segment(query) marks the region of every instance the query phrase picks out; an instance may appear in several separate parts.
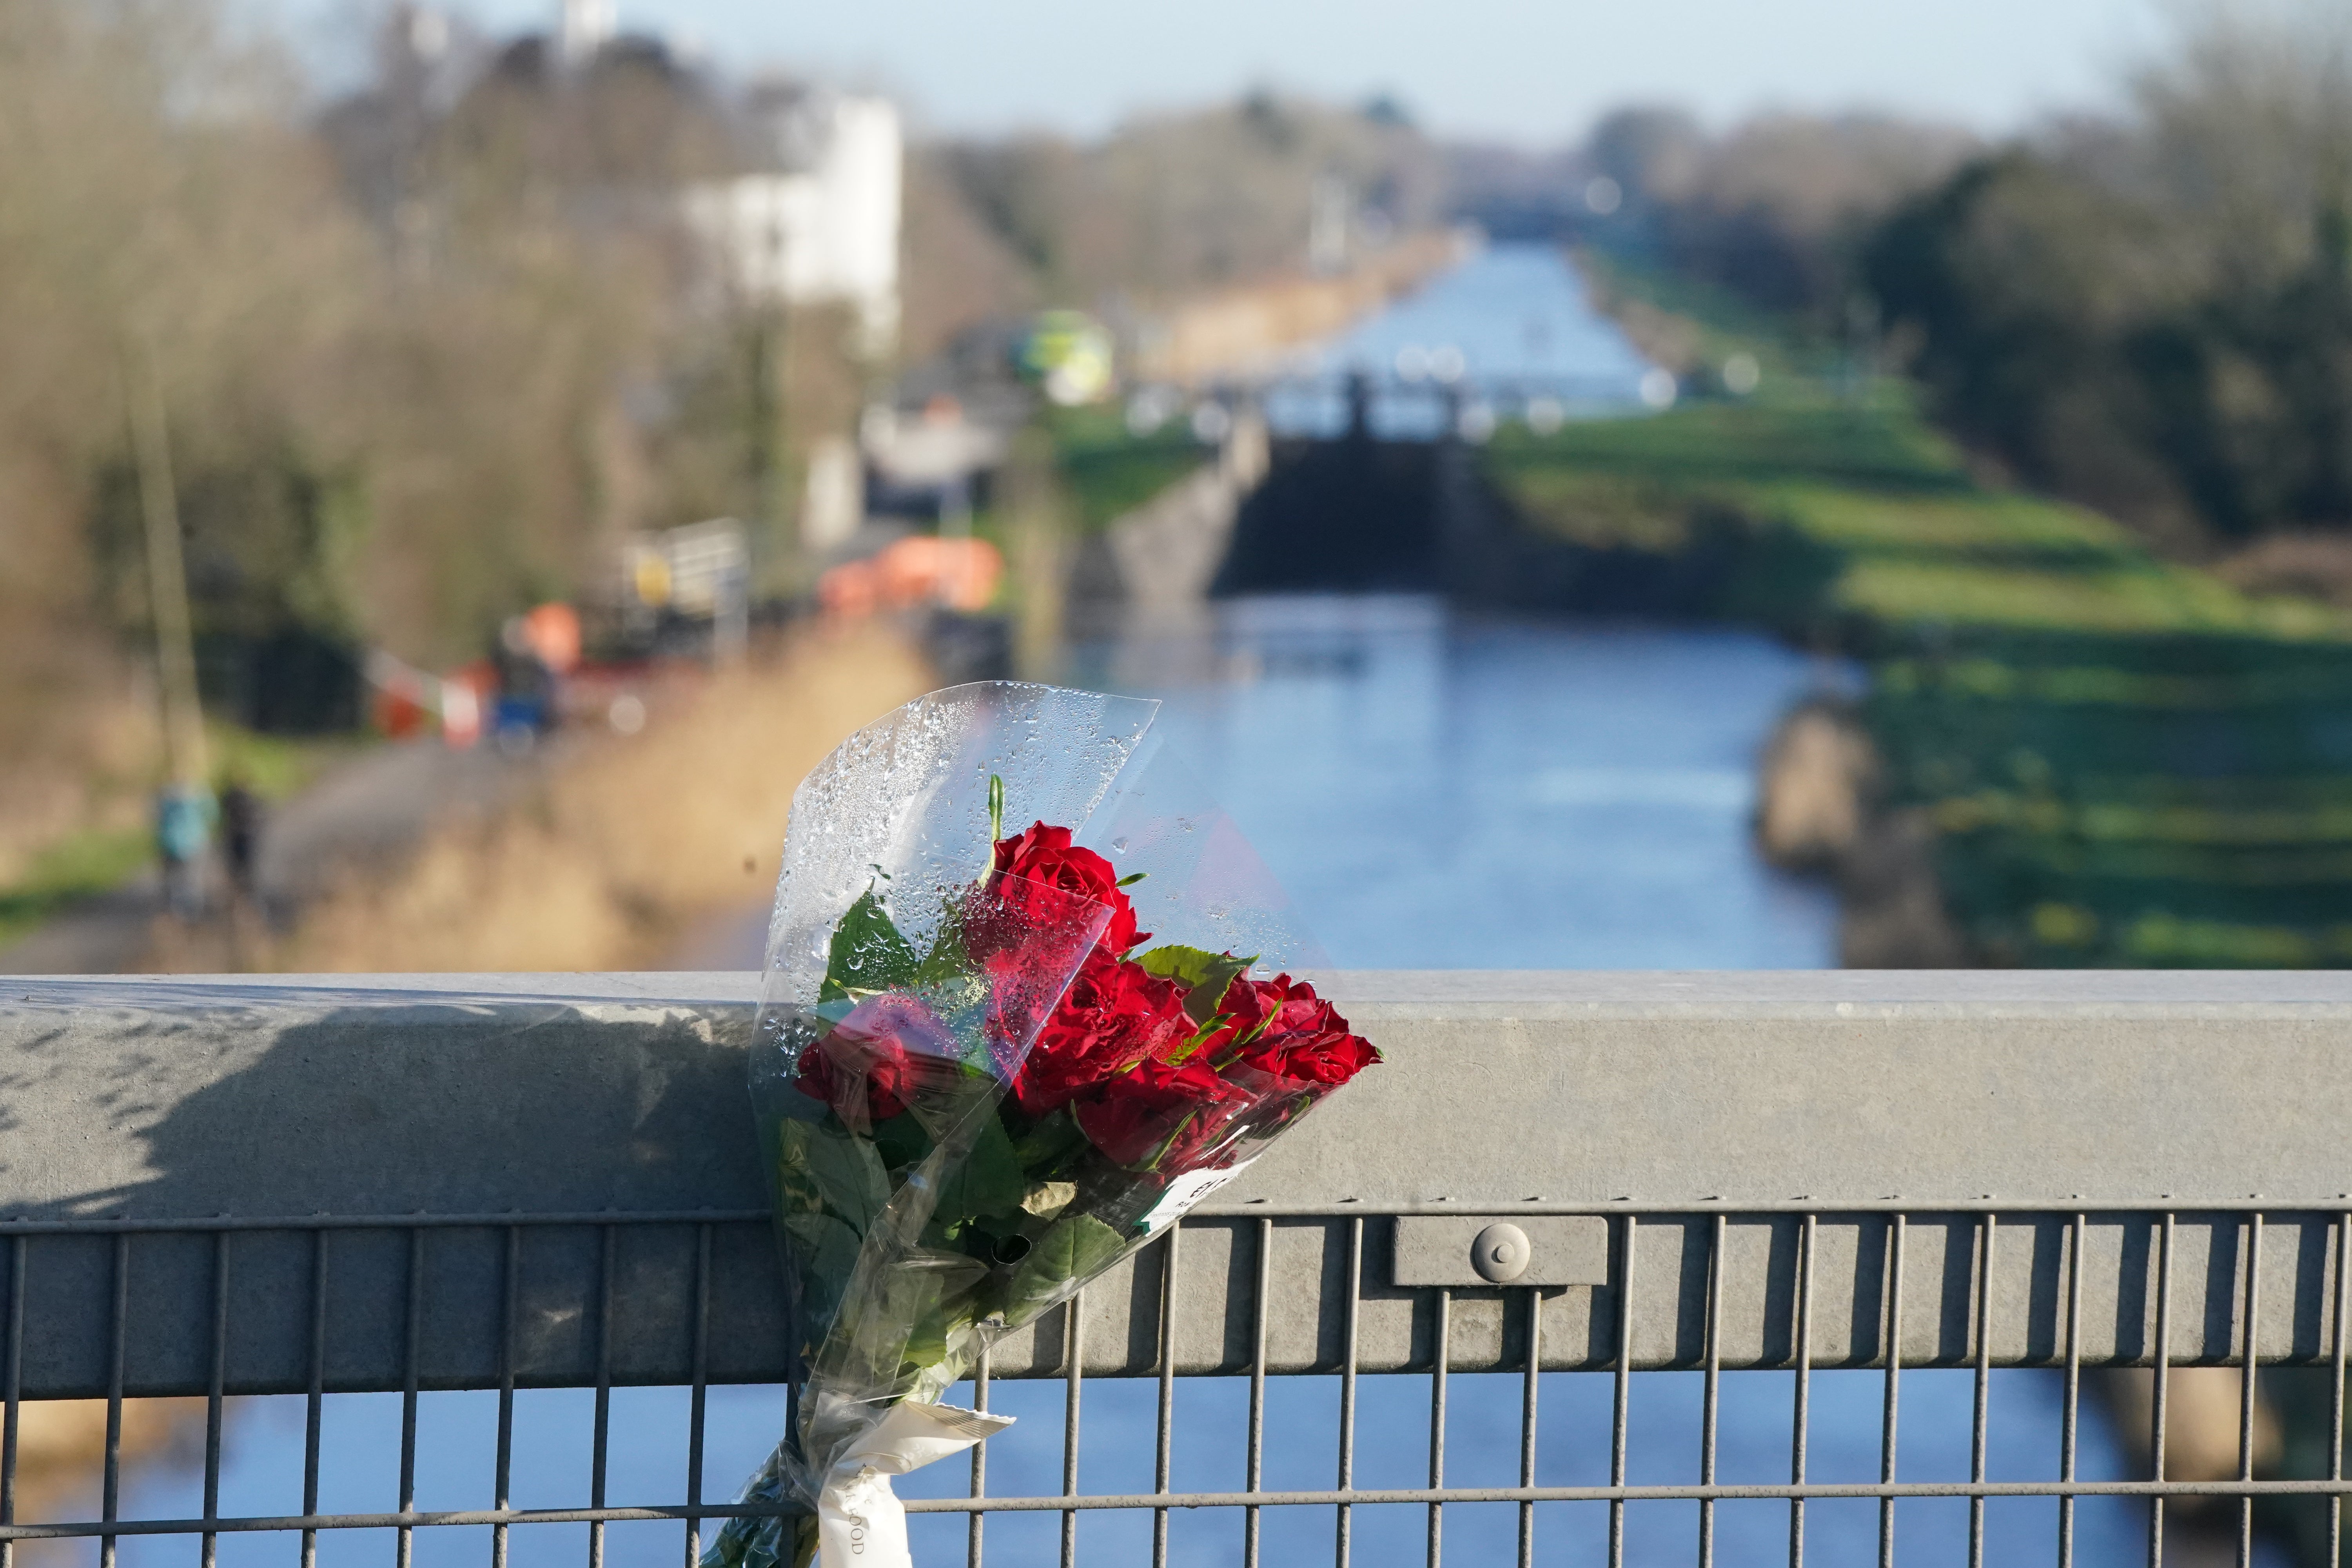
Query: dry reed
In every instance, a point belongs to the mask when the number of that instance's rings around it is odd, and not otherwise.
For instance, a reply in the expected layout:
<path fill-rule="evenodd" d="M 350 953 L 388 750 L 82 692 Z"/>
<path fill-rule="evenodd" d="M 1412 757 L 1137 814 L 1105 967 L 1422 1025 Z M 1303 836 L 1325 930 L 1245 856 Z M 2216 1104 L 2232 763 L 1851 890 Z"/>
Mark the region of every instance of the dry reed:
<path fill-rule="evenodd" d="M 696 920 L 727 909 L 756 907 L 772 887 L 793 787 L 847 733 L 929 687 L 928 668 L 904 640 L 871 626 L 796 636 L 775 659 L 728 673 L 656 710 L 641 735 L 584 738 L 503 809 L 438 830 L 397 870 L 341 884 L 318 901 L 271 956 L 270 968 L 291 972 L 598 971 L 656 963 Z"/>

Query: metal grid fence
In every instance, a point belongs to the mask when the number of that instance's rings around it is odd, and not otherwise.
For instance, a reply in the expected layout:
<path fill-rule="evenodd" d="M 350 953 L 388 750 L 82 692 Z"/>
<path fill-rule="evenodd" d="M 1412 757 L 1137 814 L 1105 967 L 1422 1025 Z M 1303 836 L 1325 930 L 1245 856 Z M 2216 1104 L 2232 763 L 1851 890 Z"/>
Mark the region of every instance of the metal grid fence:
<path fill-rule="evenodd" d="M 989 1497 L 986 1446 L 973 1451 L 969 1497 L 909 1500 L 911 1513 L 968 1515 L 969 1562 L 980 1568 L 990 1514 L 1058 1513 L 1064 1568 L 1076 1562 L 1082 1512 L 1150 1513 L 1154 1568 L 1167 1563 L 1171 1510 L 1238 1510 L 1238 1561 L 1257 1568 L 1264 1510 L 1324 1507 L 1336 1518 L 1335 1562 L 1349 1563 L 1357 1509 L 1391 1503 L 1425 1509 L 1427 1563 L 1441 1562 L 1449 1504 L 1517 1504 L 1518 1563 L 1536 1561 L 1538 1504 L 1605 1503 L 1609 1563 L 1624 1563 L 1629 1504 L 1696 1503 L 1698 1563 L 1713 1563 L 1718 1503 L 1785 1502 L 1790 1563 L 1804 1562 L 1809 1502 L 1875 1499 L 1882 1563 L 1895 1562 L 1895 1504 L 1908 1499 L 1967 1499 L 1968 1562 L 1981 1568 L 1989 1499 L 2056 1498 L 2056 1562 L 2072 1568 L 2078 1499 L 2146 1499 L 2148 1563 L 2163 1562 L 2167 1501 L 2215 1496 L 2235 1503 L 2238 1563 L 2252 1563 L 2256 1501 L 2301 1495 L 2325 1502 L 2328 1563 L 2341 1560 L 2347 1283 L 2352 1283 L 2352 1212 L 2270 1211 L 2252 1200 L 2235 1208 L 1872 1207 L 1788 1205 L 1705 1211 L 1602 1205 L 1610 1222 L 1609 1284 L 1591 1288 L 1398 1290 L 1379 1279 L 1390 1218 L 1349 1209 L 1216 1214 L 1188 1220 L 1093 1292 L 1157 1302 L 1140 1352 L 1089 1353 L 1089 1306 L 1048 1319 L 1016 1373 L 1064 1383 L 1062 1489 L 1055 1496 Z M 315 1564 L 320 1531 L 388 1528 L 405 1568 L 417 1529 L 490 1526 L 492 1568 L 505 1568 L 511 1530 L 585 1522 L 589 1568 L 603 1568 L 608 1521 L 680 1521 L 684 1564 L 696 1561 L 706 1521 L 760 1510 L 702 1496 L 707 1391 L 714 1381 L 757 1381 L 758 1357 L 714 1355 L 713 1300 L 732 1290 L 727 1259 L 758 1257 L 763 1214 L 709 1213 L 0 1222 L 7 1244 L 4 1428 L 0 1428 L 0 1568 L 21 1541 L 96 1537 L 104 1568 L 125 1536 L 199 1537 L 205 1568 L 224 1533 L 299 1532 L 303 1568 Z M 2325 1476 L 2256 1477 L 2256 1379 L 2242 1378 L 2234 1476 L 2165 1479 L 2170 1370 L 2186 1364 L 2298 1365 L 2326 1373 L 2332 1391 Z M 78 1394 L 103 1396 L 108 1414 L 98 1520 L 19 1520 L 17 1459 L 24 1402 Z M 307 1396 L 302 1512 L 280 1517 L 223 1516 L 220 1508 L 225 1399 L 249 1391 Z M 202 1516 L 159 1520 L 122 1518 L 124 1403 L 163 1394 L 206 1399 Z M 606 1503 L 614 1387 L 664 1380 L 680 1366 L 690 1392 L 685 1497 L 656 1507 Z M 460 1386 L 499 1393 L 493 1507 L 436 1512 L 416 1508 L 419 1394 Z M 319 1510 L 323 1402 L 330 1392 L 401 1394 L 398 1508 L 371 1514 Z M 518 1386 L 595 1389 L 588 1507 L 510 1507 Z M 1080 1434 L 1088 1367 L 1108 1364 L 1159 1380 L 1153 1491 L 1107 1495 L 1080 1489 Z M 1248 1378 L 1244 1486 L 1231 1491 L 1173 1490 L 1177 1376 L 1201 1370 Z M 1426 1486 L 1357 1487 L 1358 1379 L 1370 1361 L 1429 1377 Z M 1467 1368 L 1521 1374 L 1518 1485 L 1447 1485 L 1447 1378 Z M 1289 1491 L 1264 1487 L 1268 1376 L 1306 1370 L 1337 1375 L 1339 1428 L 1329 1488 Z M 1997 1481 L 1988 1475 L 1988 1410 L 1994 1367 L 2047 1366 L 2064 1377 L 2058 1477 Z M 1787 1481 L 1727 1483 L 1717 1479 L 1718 1409 L 1726 1370 L 1765 1367 L 1794 1374 Z M 1607 1484 L 1537 1484 L 1543 1373 L 1561 1368 L 1613 1375 Z M 1969 1474 L 1965 1480 L 1905 1479 L 1896 1467 L 1905 1371 L 1930 1365 L 1974 1372 Z M 1638 1485 L 1628 1479 L 1628 1416 L 1636 1374 L 1665 1368 L 1704 1373 L 1696 1482 Z M 1809 1479 L 1813 1373 L 1829 1367 L 1884 1369 L 1878 1479 L 1866 1482 Z M 2084 1371 L 2101 1364 L 2154 1369 L 2146 1479 L 2086 1479 L 2076 1474 Z M 1179 1325 L 1194 1303 L 1192 1249 L 1218 1231 L 1217 1308 L 1244 1350 L 1241 1363 L 1179 1352 Z M 1278 1228 L 1320 1230 L 1335 1256 L 1311 1289 L 1275 1264 Z M 1410 1309 L 1408 1337 L 1375 1357 L 1364 1331 L 1367 1302 Z M 1324 1350 L 1277 1353 L 1273 1325 L 1309 1320 Z M 488 1303 L 488 1322 L 452 1324 L 448 1303 Z M 484 1263 L 495 1278 L 474 1296 L 458 1286 Z M 239 1313 L 269 1315 L 266 1333 L 241 1332 Z M 586 1265 L 551 1285 L 559 1255 Z M 992 1378 L 983 1363 L 974 1391 L 985 1407 Z M 646 1292 L 648 1269 L 676 1288 Z"/>

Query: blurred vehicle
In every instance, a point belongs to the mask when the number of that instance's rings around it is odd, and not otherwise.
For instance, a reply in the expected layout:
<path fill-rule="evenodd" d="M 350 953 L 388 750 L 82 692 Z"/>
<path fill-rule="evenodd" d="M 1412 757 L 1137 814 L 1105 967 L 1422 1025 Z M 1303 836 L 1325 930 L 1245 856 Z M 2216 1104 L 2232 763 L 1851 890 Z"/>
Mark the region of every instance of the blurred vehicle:
<path fill-rule="evenodd" d="M 1035 382 L 1050 401 L 1064 407 L 1097 402 L 1112 391 L 1115 368 L 1115 342 L 1109 331 L 1087 314 L 1072 310 L 1048 310 L 1038 315 L 1017 352 L 1016 364 L 1024 376 Z"/>

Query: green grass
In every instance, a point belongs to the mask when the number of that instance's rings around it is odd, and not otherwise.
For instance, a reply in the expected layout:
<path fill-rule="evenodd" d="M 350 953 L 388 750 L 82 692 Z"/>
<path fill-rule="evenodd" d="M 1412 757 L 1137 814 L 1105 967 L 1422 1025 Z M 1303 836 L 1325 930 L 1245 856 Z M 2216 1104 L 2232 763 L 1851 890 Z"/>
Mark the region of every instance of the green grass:
<path fill-rule="evenodd" d="M 1530 527 L 1578 545 L 1672 554 L 1690 547 L 1706 520 L 1734 521 L 1752 537 L 1751 554 L 1770 555 L 1775 538 L 1827 563 L 1821 592 L 1809 605 L 1782 606 L 1794 631 L 1802 621 L 1862 625 L 1874 644 L 1920 629 L 1975 626 L 2100 635 L 2222 634 L 2298 639 L 2352 640 L 2352 617 L 2305 602 L 2252 599 L 2207 574 L 2157 558 L 2118 523 L 2078 506 L 1976 485 L 1951 447 L 1891 392 L 1861 402 L 1694 404 L 1654 417 L 1580 423 L 1545 437 L 1517 428 L 1498 436 L 1485 456 L 1486 473 Z"/>
<path fill-rule="evenodd" d="M 0 947 L 17 941 L 81 900 L 119 888 L 151 864 L 154 857 L 152 832 L 144 825 L 133 827 L 79 829 L 39 850 L 15 883 L 0 887 Z M 263 798 L 278 802 L 299 793 L 332 761 L 371 742 L 361 737 L 285 737 L 262 734 L 217 721 L 206 725 L 208 751 L 219 787 L 236 776 Z"/>
<path fill-rule="evenodd" d="M 225 787 L 230 777 L 241 778 L 249 790 L 269 801 L 285 800 L 301 792 L 331 763 L 374 742 L 365 735 L 288 737 L 260 733 L 215 721 L 206 725 L 208 745 L 216 787 Z"/>
<path fill-rule="evenodd" d="M 0 946 L 18 941 L 76 901 L 118 888 L 143 868 L 152 858 L 152 837 L 143 827 L 79 831 L 54 843 L 37 856 L 16 884 L 0 889 Z"/>
<path fill-rule="evenodd" d="M 2143 562 L 2146 553 L 2125 529 L 2085 509 L 2021 495 L 1970 490 L 1929 494 L 1896 493 L 1807 480 L 1747 488 L 1743 497 L 1754 510 L 1786 517 L 1816 542 L 1848 552 L 1947 555 L 2047 566 L 2083 563 L 2111 564 Z"/>
<path fill-rule="evenodd" d="M 1054 448 L 1056 473 L 1072 501 L 1076 522 L 1083 532 L 1094 533 L 1213 460 L 1213 451 L 1201 444 L 1182 421 L 1172 421 L 1149 435 L 1138 436 L 1128 430 L 1122 409 L 1115 404 L 1052 411 L 1044 421 Z"/>
<path fill-rule="evenodd" d="M 1881 391 L 1856 404 L 1814 395 L 1791 399 L 1687 403 L 1661 415 L 1576 422 L 1543 437 L 1515 425 L 1499 432 L 1486 452 L 1489 470 L 1511 478 L 1549 469 L 1645 478 L 1685 489 L 1717 484 L 1748 486 L 1781 481 L 1835 482 L 1903 490 L 1960 492 L 1973 488 L 1958 452 L 1915 415 L 1899 391 Z"/>

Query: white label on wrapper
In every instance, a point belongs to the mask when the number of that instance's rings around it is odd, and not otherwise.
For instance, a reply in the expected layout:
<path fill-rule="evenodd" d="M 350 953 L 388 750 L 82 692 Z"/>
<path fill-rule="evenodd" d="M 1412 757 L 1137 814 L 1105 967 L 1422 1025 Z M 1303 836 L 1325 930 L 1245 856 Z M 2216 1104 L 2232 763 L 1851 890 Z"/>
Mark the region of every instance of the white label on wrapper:
<path fill-rule="evenodd" d="M 902 1403 L 893 1408 L 832 1468 L 818 1499 L 820 1568 L 912 1568 L 903 1506 L 892 1489 L 890 1478 L 959 1453 L 1012 1424 L 1012 1417 L 941 1405 Z"/>
<path fill-rule="evenodd" d="M 1181 1174 L 1171 1182 L 1158 1203 L 1142 1218 L 1147 1231 L 1156 1231 L 1177 1219 L 1211 1193 L 1240 1175 L 1254 1163 L 1255 1157 L 1228 1168 L 1198 1170 Z"/>

